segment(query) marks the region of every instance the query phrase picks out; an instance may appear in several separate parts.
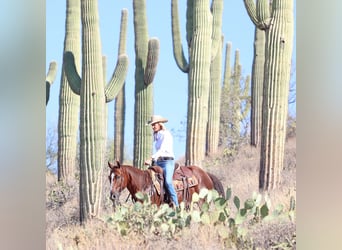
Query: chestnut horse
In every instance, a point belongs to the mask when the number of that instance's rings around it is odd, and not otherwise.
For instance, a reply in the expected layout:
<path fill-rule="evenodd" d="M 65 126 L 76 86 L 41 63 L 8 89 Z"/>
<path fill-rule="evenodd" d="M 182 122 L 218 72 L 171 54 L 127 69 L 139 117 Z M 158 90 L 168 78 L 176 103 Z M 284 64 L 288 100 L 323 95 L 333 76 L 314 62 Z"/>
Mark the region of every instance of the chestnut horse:
<path fill-rule="evenodd" d="M 163 194 L 163 170 L 158 166 L 151 166 L 148 170 L 144 170 L 128 165 L 121 165 L 118 160 L 115 165 L 108 162 L 108 165 L 110 169 L 109 179 L 110 185 L 110 198 L 113 202 L 114 207 L 118 203 L 121 192 L 126 188 L 132 196 L 133 201 L 140 201 L 136 196 L 137 192 L 147 193 L 151 199 L 151 203 L 159 205 L 165 201 Z M 173 177 L 173 181 L 177 194 L 179 203 L 184 200 L 187 205 L 191 202 L 193 192 L 194 193 L 199 193 L 202 188 L 206 188 L 209 190 L 216 189 L 221 196 L 224 196 L 224 192 L 222 184 L 217 177 L 212 174 L 208 173 L 196 166 L 188 166 L 180 168 L 186 168 L 189 178 L 186 178 L 188 182 L 184 182 L 184 175 L 182 180 L 176 180 L 176 170 Z"/>

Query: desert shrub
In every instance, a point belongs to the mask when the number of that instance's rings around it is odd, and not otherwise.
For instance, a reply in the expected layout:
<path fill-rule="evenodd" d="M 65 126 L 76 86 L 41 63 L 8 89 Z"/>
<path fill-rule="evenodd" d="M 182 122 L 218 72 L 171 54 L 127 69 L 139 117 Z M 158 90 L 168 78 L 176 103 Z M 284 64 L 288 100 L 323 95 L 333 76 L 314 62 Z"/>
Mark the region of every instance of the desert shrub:
<path fill-rule="evenodd" d="M 79 185 L 77 179 L 67 184 L 57 182 L 55 174 L 47 172 L 46 195 L 46 233 L 47 249 L 117 249 L 119 245 L 121 249 L 153 249 L 157 248 L 168 249 L 254 249 L 296 249 L 295 219 L 296 187 L 296 137 L 286 140 L 285 163 L 282 172 L 282 184 L 278 189 L 268 193 L 268 216 L 263 216 L 260 212 L 261 207 L 267 204 L 264 194 L 258 194 L 258 180 L 259 154 L 257 149 L 246 144 L 242 145 L 233 158 L 222 157 L 222 152 L 207 158 L 202 167 L 206 170 L 216 175 L 222 182 L 230 197 L 219 198 L 209 192 L 203 191 L 200 197 L 195 197 L 195 200 L 201 197 L 207 199 L 205 204 L 200 211 L 194 202 L 191 210 L 173 210 L 167 206 L 158 208 L 150 204 L 148 200 L 144 203 L 132 203 L 127 192 L 122 195 L 122 206 L 114 212 L 109 197 L 109 188 L 107 180 L 108 171 L 103 170 L 102 216 L 100 219 L 88 222 L 83 226 L 79 226 L 79 200 L 78 193 Z M 254 204 L 251 209 L 244 210 L 245 204 L 253 200 Z M 261 196 L 260 203 L 255 202 Z"/>

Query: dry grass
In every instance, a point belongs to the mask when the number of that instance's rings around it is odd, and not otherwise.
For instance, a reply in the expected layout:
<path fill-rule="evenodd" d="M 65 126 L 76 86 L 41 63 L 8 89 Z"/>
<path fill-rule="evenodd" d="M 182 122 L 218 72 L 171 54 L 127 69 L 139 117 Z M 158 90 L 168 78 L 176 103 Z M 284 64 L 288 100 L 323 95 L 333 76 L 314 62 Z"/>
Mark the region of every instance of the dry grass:
<path fill-rule="evenodd" d="M 242 241 L 236 246 L 231 245 L 220 237 L 216 227 L 192 224 L 190 228 L 184 228 L 181 233 L 170 239 L 147 233 L 143 236 L 138 234 L 130 234 L 126 236 L 122 236 L 107 223 L 100 219 L 80 226 L 78 220 L 78 185 L 76 181 L 63 185 L 57 182 L 55 176 L 47 171 L 46 178 L 46 249 L 53 249 L 180 249 L 229 249 L 237 246 L 239 249 L 252 248 L 252 243 L 256 249 L 269 249 L 277 245 L 277 249 L 296 249 L 295 234 L 296 227 L 295 222 L 281 220 L 261 223 L 249 227 L 246 242 Z M 259 153 L 255 148 L 246 145 L 242 147 L 238 154 L 232 159 L 224 158 L 221 153 L 206 159 L 203 168 L 219 177 L 225 188 L 231 187 L 233 194 L 239 197 L 242 201 L 251 197 L 252 193 L 258 191 L 258 177 Z M 286 144 L 285 161 L 284 168 L 282 172 L 282 183 L 279 189 L 268 194 L 271 199 L 273 208 L 278 204 L 283 204 L 285 209 L 289 209 L 291 196 L 296 197 L 296 137 L 288 139 Z M 104 172 L 103 209 L 103 214 L 112 214 L 111 203 L 108 198 L 107 168 Z M 122 201 L 126 200 L 128 193 L 122 194 Z"/>

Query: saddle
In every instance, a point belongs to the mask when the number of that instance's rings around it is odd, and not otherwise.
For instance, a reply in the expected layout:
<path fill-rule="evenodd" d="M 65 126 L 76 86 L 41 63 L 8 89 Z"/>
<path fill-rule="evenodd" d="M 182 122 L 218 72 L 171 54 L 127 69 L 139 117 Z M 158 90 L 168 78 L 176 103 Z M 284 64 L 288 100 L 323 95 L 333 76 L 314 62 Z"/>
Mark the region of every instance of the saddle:
<path fill-rule="evenodd" d="M 176 192 L 183 191 L 183 201 L 189 200 L 189 188 L 198 185 L 198 180 L 192 173 L 191 169 L 186 166 L 179 166 L 179 164 L 176 164 L 173 176 L 173 183 Z M 169 198 L 167 194 L 164 200 L 164 191 L 166 195 L 167 193 L 164 189 L 164 183 L 163 172 L 162 168 L 156 165 L 153 165 L 148 168 L 152 181 L 152 185 L 160 196 L 162 200 L 169 201 L 170 197 Z"/>
<path fill-rule="evenodd" d="M 156 165 L 152 166 L 151 166 L 146 170 L 148 170 L 152 180 L 152 185 L 155 189 L 157 191 L 158 195 L 160 195 L 162 200 L 164 199 L 163 194 L 164 196 L 164 183 L 163 172 L 162 168 Z"/>
<path fill-rule="evenodd" d="M 198 181 L 196 177 L 193 175 L 191 170 L 186 166 L 179 166 L 179 164 L 176 164 L 175 169 L 173 176 L 173 183 L 177 193 L 177 191 L 179 191 L 198 185 Z"/>

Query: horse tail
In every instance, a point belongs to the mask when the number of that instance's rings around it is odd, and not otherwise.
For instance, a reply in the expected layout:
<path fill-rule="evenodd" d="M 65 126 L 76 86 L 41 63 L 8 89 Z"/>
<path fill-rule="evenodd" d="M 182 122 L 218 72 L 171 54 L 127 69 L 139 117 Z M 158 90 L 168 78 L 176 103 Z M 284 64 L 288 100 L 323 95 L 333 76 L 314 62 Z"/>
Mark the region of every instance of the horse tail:
<path fill-rule="evenodd" d="M 213 174 L 208 172 L 208 174 L 212 181 L 214 185 L 214 189 L 223 197 L 225 197 L 225 192 L 221 181 Z"/>

